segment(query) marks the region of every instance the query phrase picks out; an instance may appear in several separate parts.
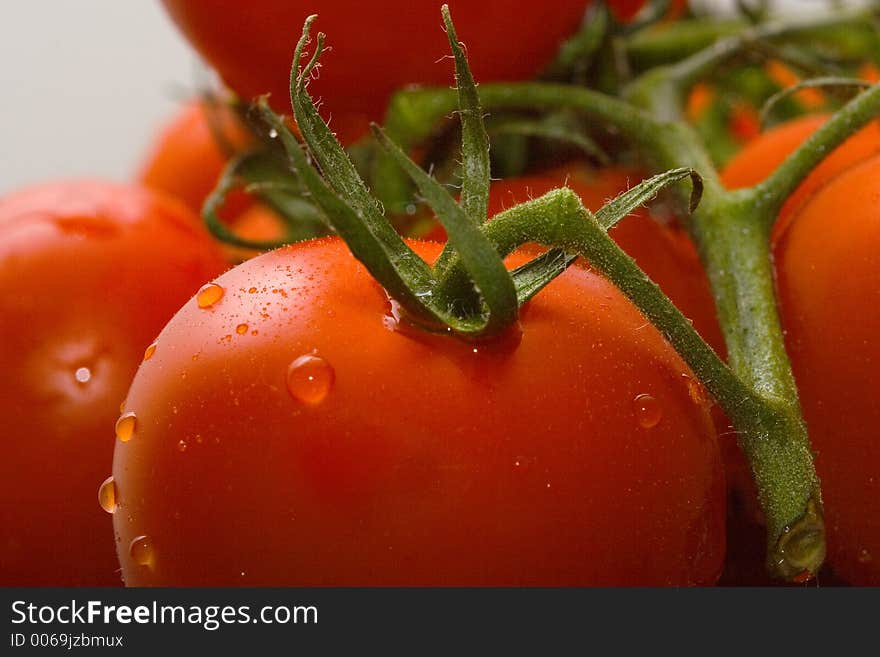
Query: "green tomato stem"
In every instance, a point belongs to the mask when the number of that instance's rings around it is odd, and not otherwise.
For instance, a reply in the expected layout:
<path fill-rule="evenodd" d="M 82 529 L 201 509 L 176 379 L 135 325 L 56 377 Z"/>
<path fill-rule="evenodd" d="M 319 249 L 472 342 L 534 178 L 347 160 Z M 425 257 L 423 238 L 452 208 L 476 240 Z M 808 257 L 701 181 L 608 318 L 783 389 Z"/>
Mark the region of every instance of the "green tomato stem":
<path fill-rule="evenodd" d="M 697 18 L 652 26 L 638 31 L 628 37 L 625 43 L 625 53 L 634 70 L 640 71 L 677 62 L 703 50 L 713 48 L 715 44 L 750 31 L 754 34 L 755 27 L 741 20 L 720 20 L 713 18 Z M 877 41 L 871 23 L 872 13 L 868 10 L 856 10 L 838 11 L 832 16 L 826 15 L 795 22 L 766 24 L 756 29 L 771 31 L 762 37 L 798 45 L 819 45 L 831 47 L 841 56 L 852 59 L 860 59 L 873 56 Z M 782 32 L 771 33 L 781 28 Z"/>
<path fill-rule="evenodd" d="M 624 96 L 637 106 L 651 108 L 654 117 L 666 121 L 681 119 L 682 98 L 694 84 L 714 72 L 720 65 L 762 43 L 793 36 L 813 33 L 846 26 L 862 27 L 867 18 L 863 12 L 858 14 L 844 13 L 830 18 L 825 16 L 798 21 L 792 21 L 764 24 L 744 29 L 738 33 L 723 39 L 675 63 L 650 69 L 634 80 L 624 91 Z"/>

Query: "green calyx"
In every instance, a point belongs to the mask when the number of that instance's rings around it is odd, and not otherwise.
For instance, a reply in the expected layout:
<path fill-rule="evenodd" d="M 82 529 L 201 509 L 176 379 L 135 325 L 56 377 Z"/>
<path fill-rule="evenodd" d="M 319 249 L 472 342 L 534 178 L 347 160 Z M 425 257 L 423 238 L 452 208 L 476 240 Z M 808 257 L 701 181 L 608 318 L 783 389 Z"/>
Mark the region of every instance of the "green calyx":
<path fill-rule="evenodd" d="M 569 191 L 563 224 L 525 204 L 523 226 L 509 248 L 501 249 L 493 239 L 495 222 L 487 223 L 490 172 L 488 139 L 477 90 L 448 11 L 444 6 L 443 15 L 456 64 L 457 106 L 462 128 L 461 162 L 462 180 L 460 201 L 453 198 L 448 189 L 419 167 L 379 126 L 373 126 L 373 136 L 392 164 L 410 180 L 446 230 L 450 241 L 433 266 L 423 261 L 399 235 L 385 215 L 383 206 L 371 193 L 362 177 L 319 115 L 307 91 L 307 81 L 323 50 L 323 34 L 317 34 L 315 51 L 305 66 L 300 66 L 315 16 L 308 18 L 295 52 L 291 81 L 291 99 L 299 129 L 308 148 L 308 155 L 281 119 L 262 100 L 258 105 L 259 115 L 282 145 L 297 179 L 332 230 L 337 233 L 415 323 L 438 330 L 448 330 L 467 339 L 490 339 L 506 332 L 517 321 L 518 308 L 566 268 L 577 255 L 576 251 L 567 257 L 553 251 L 513 271 L 507 271 L 502 257 L 519 245 L 534 238 L 526 226 L 535 225 L 571 227 L 587 222 L 600 229 L 605 240 L 608 227 L 654 196 L 665 186 L 689 177 L 694 180 L 694 199 L 699 197 L 699 178 L 692 170 L 677 170 L 652 178 L 613 201 L 594 218 Z M 563 247 L 572 241 L 559 232 L 551 245 Z"/>

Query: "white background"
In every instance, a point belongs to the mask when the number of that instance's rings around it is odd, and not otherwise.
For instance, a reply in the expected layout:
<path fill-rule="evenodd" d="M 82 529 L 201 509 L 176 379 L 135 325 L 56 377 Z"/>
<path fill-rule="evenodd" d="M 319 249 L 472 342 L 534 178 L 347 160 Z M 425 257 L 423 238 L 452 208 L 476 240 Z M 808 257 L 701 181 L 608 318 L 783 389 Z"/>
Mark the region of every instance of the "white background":
<path fill-rule="evenodd" d="M 186 88 L 195 89 L 197 66 L 189 48 L 167 18 L 158 0 L 0 0 L 0 87 L 2 95 L 0 130 L 0 193 L 30 182 L 60 177 L 95 175 L 120 180 L 129 178 L 153 132 L 186 94 Z"/>
<path fill-rule="evenodd" d="M 2 116 L 0 123 L 0 193 L 30 183 L 54 178 L 94 175 L 123 181 L 131 176 L 155 129 L 173 112 L 175 104 L 195 90 L 203 77 L 192 53 L 163 12 L 159 0 L 0 0 L 0 80 Z M 799 11 L 826 4 L 820 0 L 785 0 L 777 3 Z M 711 4 L 732 6 L 734 0 L 717 0 Z M 364 0 L 350 0 L 356 7 Z"/>

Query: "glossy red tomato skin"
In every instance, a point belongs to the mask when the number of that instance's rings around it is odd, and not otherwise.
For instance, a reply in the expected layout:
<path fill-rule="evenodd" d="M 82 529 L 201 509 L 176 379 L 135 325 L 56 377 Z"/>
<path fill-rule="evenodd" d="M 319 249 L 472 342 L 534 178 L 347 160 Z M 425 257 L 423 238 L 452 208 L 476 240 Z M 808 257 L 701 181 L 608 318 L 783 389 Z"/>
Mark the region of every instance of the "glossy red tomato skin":
<path fill-rule="evenodd" d="M 828 116 L 820 114 L 807 116 L 787 122 L 771 129 L 749 143 L 726 165 L 721 175 L 723 184 L 730 189 L 737 189 L 754 185 L 764 180 L 799 146 L 822 125 L 828 120 Z M 880 152 L 880 123 L 874 121 L 843 143 L 819 164 L 787 200 L 782 209 L 774 229 L 774 236 L 782 233 L 793 215 L 809 198 L 835 177 L 858 163 Z"/>
<path fill-rule="evenodd" d="M 780 309 L 789 351 L 822 482 L 829 539 L 828 562 L 836 575 L 852 584 L 880 586 L 880 401 L 880 351 L 876 337 L 880 334 L 880 184 L 880 158 L 874 157 L 839 175 L 811 198 L 799 211 L 774 246 Z"/>
<path fill-rule="evenodd" d="M 395 90 L 412 83 L 449 86 L 454 68 L 444 58 L 450 53 L 440 14 L 440 4 L 431 0 L 389 0 L 368 5 L 337 0 L 322 2 L 299 0 L 255 0 L 245 3 L 238 0 L 162 0 L 178 27 L 206 60 L 216 68 L 226 83 L 246 100 L 270 92 L 278 111 L 289 111 L 289 79 L 293 52 L 306 16 L 319 14 L 313 33 L 324 31 L 333 50 L 325 53 L 319 79 L 310 87 L 315 98 L 323 98 L 325 115 L 334 117 L 330 125 L 345 143 L 363 134 L 369 120 L 381 120 L 389 97 Z M 449 3 L 459 37 L 465 44 L 475 79 L 482 82 L 533 78 L 553 57 L 560 43 L 578 28 L 588 2 L 584 0 L 556 0 L 551 11 L 540 3 L 504 0 L 454 0 Z"/>
<path fill-rule="evenodd" d="M 78 181 L 29 188 L 0 199 L 0 333 L 3 375 L 0 391 L 0 432 L 6 445 L 0 463 L 0 526 L 0 585 L 41 586 L 120 585 L 120 579 L 113 547 L 111 518 L 98 505 L 98 486 L 111 472 L 114 420 L 145 348 L 176 310 L 206 280 L 220 273 L 225 265 L 206 234 L 194 228 L 191 213 L 177 202 L 143 189 L 107 183 Z"/>
<path fill-rule="evenodd" d="M 121 507 L 114 517 L 124 578 L 128 585 L 711 584 L 718 574 L 724 546 L 723 478 L 710 415 L 687 395 L 684 364 L 614 287 L 584 268 L 574 268 L 552 284 L 523 310 L 521 334 L 499 344 L 474 344 L 393 324 L 385 294 L 338 240 L 329 238 L 290 246 L 250 260 L 216 280 L 226 291 L 221 301 L 206 310 L 189 301 L 160 335 L 154 358 L 142 365 L 129 393 L 125 410 L 137 413 L 138 427 L 132 440 L 117 445 L 113 464 Z M 324 399 L 311 406 L 298 401 L 286 389 L 287 368 L 304 354 L 319 357 L 333 369 L 333 382 Z M 655 396 L 663 415 L 653 429 L 640 427 L 633 400 L 642 393 Z M 130 544 L 145 535 L 153 546 L 147 567 L 132 559 Z M 415 242 L 422 256 L 436 257 L 440 245 Z"/>
<path fill-rule="evenodd" d="M 720 355 L 726 353 L 710 287 L 695 247 L 683 229 L 676 222 L 664 221 L 645 210 L 638 210 L 616 224 L 609 233 L 618 244 L 649 276 L 693 323 L 696 329 Z M 646 176 L 637 169 L 617 166 L 595 169 L 575 165 L 561 167 L 535 175 L 494 181 L 490 189 L 489 216 L 532 198 L 536 198 L 553 189 L 565 185 L 577 193 L 587 208 L 595 212 L 616 196 L 642 181 Z"/>

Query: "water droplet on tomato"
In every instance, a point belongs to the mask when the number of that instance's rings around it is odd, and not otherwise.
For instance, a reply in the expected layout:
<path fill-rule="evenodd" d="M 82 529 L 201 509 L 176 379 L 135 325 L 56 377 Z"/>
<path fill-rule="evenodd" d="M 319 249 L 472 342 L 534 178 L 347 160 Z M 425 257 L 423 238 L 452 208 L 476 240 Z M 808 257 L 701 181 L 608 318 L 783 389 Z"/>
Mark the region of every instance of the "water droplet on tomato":
<path fill-rule="evenodd" d="M 858 557 L 858 561 L 863 564 L 867 564 L 872 562 L 873 558 L 871 553 L 866 549 L 862 549 L 859 553 Z"/>
<path fill-rule="evenodd" d="M 236 326 L 236 333 L 240 335 L 244 335 L 248 330 L 248 325 L 244 323 L 243 323 Z"/>
<path fill-rule="evenodd" d="M 154 342 L 148 346 L 145 350 L 143 358 L 143 361 L 147 361 L 152 357 L 155 352 L 157 348 L 157 344 L 158 343 Z"/>
<path fill-rule="evenodd" d="M 309 405 L 316 405 L 321 403 L 328 395 L 333 385 L 335 378 L 335 373 L 331 365 L 322 358 L 314 355 L 304 355 L 296 359 L 289 365 L 286 380 L 288 392 L 296 400 Z"/>
<path fill-rule="evenodd" d="M 91 378 L 92 374 L 89 368 L 85 367 L 80 367 L 75 370 L 74 376 L 77 382 L 84 384 L 88 382 Z"/>
<path fill-rule="evenodd" d="M 218 302 L 223 296 L 225 291 L 223 287 L 215 283 L 209 283 L 200 288 L 196 295 L 196 300 L 199 307 L 204 309 L 212 306 Z"/>
<path fill-rule="evenodd" d="M 102 509 L 108 513 L 114 513 L 117 508 L 117 493 L 114 478 L 110 475 L 101 484 L 98 491 L 98 500 Z"/>
<path fill-rule="evenodd" d="M 145 535 L 140 535 L 132 540 L 129 547 L 129 553 L 134 562 L 139 565 L 148 567 L 153 565 L 154 559 L 153 548 L 151 539 Z"/>
<path fill-rule="evenodd" d="M 128 442 L 132 437 L 136 427 L 137 419 L 134 412 L 128 412 L 119 417 L 115 426 L 116 437 L 122 442 Z"/>
<path fill-rule="evenodd" d="M 658 401 L 652 396 L 648 394 L 640 394 L 634 400 L 636 415 L 639 426 L 646 429 L 653 428 L 659 423 L 662 418 L 662 410 Z"/>
<path fill-rule="evenodd" d="M 177 447 L 179 452 L 185 452 L 187 449 L 188 445 L 186 441 L 182 439 L 178 443 Z"/>

